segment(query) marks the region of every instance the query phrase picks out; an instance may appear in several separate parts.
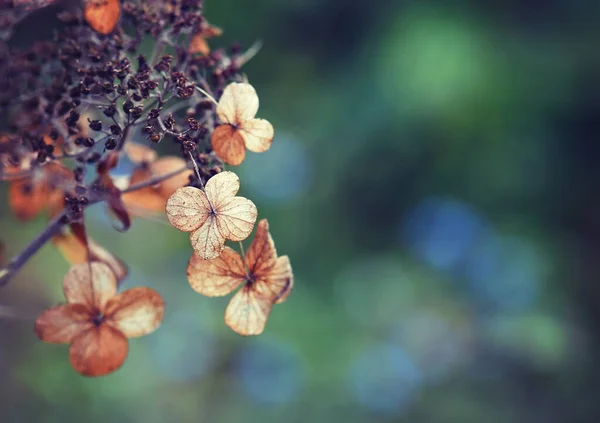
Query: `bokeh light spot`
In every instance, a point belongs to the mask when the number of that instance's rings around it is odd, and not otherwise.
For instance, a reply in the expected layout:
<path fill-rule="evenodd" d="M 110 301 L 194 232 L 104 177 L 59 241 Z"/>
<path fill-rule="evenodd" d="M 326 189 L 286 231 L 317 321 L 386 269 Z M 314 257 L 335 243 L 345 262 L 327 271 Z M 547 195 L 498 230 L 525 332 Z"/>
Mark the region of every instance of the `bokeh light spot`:
<path fill-rule="evenodd" d="M 242 389 L 246 395 L 258 403 L 267 404 L 282 404 L 290 402 L 300 392 L 303 379 L 302 375 L 304 365 L 301 355 L 289 346 L 273 339 L 254 338 L 242 348 L 236 367 L 238 371 Z"/>
<path fill-rule="evenodd" d="M 383 344 L 369 348 L 360 355 L 354 364 L 351 373 L 352 385 L 359 402 L 365 407 L 374 412 L 385 414 L 394 414 L 403 410 L 411 401 L 414 397 L 422 379 L 420 371 L 410 356 L 399 347 Z"/>

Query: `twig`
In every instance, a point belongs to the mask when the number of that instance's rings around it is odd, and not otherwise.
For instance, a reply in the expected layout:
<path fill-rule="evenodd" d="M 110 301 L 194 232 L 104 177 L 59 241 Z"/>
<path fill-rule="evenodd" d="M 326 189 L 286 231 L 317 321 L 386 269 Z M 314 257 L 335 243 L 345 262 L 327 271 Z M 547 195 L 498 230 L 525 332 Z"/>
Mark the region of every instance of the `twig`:
<path fill-rule="evenodd" d="M 10 261 L 7 266 L 0 270 L 0 287 L 6 284 L 19 269 L 47 242 L 55 235 L 59 232 L 64 224 L 65 212 L 63 212 L 51 220 L 50 222 L 42 232 L 26 246 L 24 250 Z"/>
<path fill-rule="evenodd" d="M 39 234 L 16 256 L 4 268 L 0 269 L 0 288 L 10 281 L 10 280 L 31 257 L 37 253 L 48 241 L 60 231 L 67 221 L 66 216 L 66 212 L 63 212 L 52 219 L 43 231 Z M 152 178 L 134 185 L 121 192 L 125 193 L 134 191 L 159 183 L 187 170 L 187 166 L 172 172 Z M 103 197 L 96 199 L 90 199 L 86 207 L 99 202 L 103 201 Z"/>
<path fill-rule="evenodd" d="M 157 176 L 138 183 L 122 191 L 122 193 L 126 193 L 142 189 L 159 183 L 179 174 L 189 169 L 185 166 L 181 168 L 172 172 Z"/>

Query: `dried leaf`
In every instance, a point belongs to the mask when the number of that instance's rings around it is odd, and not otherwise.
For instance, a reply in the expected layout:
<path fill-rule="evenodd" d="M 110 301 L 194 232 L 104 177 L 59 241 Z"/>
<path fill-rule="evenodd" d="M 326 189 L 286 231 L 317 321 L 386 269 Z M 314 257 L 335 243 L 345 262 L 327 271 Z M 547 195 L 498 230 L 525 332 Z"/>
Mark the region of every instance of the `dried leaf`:
<path fill-rule="evenodd" d="M 84 14 L 84 18 L 93 29 L 97 32 L 104 35 L 111 33 L 114 29 L 119 19 L 120 13 L 120 4 L 119 0 L 87 0 L 85 5 Z"/>
<path fill-rule="evenodd" d="M 216 111 L 219 118 L 223 123 L 216 128 L 211 137 L 211 144 L 216 154 L 228 164 L 237 165 L 244 161 L 244 148 L 241 143 L 249 150 L 255 152 L 263 152 L 269 149 L 272 143 L 274 135 L 274 129 L 268 121 L 255 118 L 259 105 L 258 97 L 253 87 L 246 83 L 231 83 L 225 89 L 218 103 Z"/>
<path fill-rule="evenodd" d="M 222 172 L 212 177 L 207 183 L 204 191 L 193 187 L 184 187 L 179 189 L 169 198 L 166 208 L 168 221 L 176 228 L 186 232 L 192 232 L 190 239 L 195 252 L 203 259 L 212 259 L 218 257 L 223 249 L 225 240 L 240 241 L 248 237 L 251 232 L 257 217 L 257 209 L 253 202 L 245 198 L 235 196 L 239 189 L 239 178 L 233 172 Z"/>

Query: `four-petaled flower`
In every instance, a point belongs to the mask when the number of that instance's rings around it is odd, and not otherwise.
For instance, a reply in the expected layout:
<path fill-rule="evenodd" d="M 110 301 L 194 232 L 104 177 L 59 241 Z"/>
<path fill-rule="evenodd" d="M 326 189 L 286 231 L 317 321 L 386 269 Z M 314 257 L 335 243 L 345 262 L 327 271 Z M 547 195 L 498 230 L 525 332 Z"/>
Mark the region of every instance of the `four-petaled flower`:
<path fill-rule="evenodd" d="M 257 218 L 257 209 L 253 202 L 243 197 L 236 196 L 240 185 L 239 179 L 235 173 L 226 171 L 219 173 L 208 180 L 204 190 L 193 187 L 186 187 L 180 188 L 167 200 L 166 211 L 168 220 L 176 228 L 185 232 L 191 232 L 191 244 L 198 256 L 206 260 L 218 257 L 224 249 L 225 240 L 241 241 L 247 238 L 251 233 Z"/>
<path fill-rule="evenodd" d="M 153 332 L 161 323 L 164 311 L 164 304 L 160 295 L 152 289 L 144 287 L 136 287 L 117 294 L 117 283 L 114 274 L 108 266 L 101 263 L 94 262 L 74 265 L 64 277 L 63 289 L 67 304 L 52 308 L 42 313 L 35 322 L 35 332 L 41 340 L 51 343 L 68 343 L 70 363 L 76 371 L 85 376 L 101 376 L 114 371 L 121 367 L 128 353 L 128 338 L 138 337 Z"/>
<path fill-rule="evenodd" d="M 251 246 L 243 258 L 231 248 L 226 247 L 218 258 L 211 260 L 204 260 L 194 254 L 189 261 L 187 271 L 189 283 L 195 291 L 207 296 L 225 296 L 243 284 L 242 288 L 233 296 L 225 312 L 225 323 L 236 332 L 241 335 L 257 335 L 263 332 L 268 317 L 273 305 L 285 301 L 293 286 L 293 274 L 288 256 L 277 257 L 277 253 L 269 229 L 267 220 L 263 219 L 258 223 L 255 237 Z"/>
<path fill-rule="evenodd" d="M 223 123 L 216 127 L 211 137 L 211 144 L 214 151 L 224 162 L 233 165 L 239 165 L 244 161 L 246 148 L 254 152 L 263 152 L 269 149 L 272 143 L 274 135 L 274 128 L 267 120 L 255 118 L 259 105 L 259 100 L 255 90 L 249 83 L 231 83 L 225 89 L 218 103 L 216 110 L 218 117 Z"/>

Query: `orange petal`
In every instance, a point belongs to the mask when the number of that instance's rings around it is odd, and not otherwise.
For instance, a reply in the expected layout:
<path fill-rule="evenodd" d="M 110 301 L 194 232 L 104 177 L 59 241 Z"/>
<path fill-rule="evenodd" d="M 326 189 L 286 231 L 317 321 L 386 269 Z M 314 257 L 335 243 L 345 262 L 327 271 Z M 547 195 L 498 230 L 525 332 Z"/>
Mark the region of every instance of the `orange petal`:
<path fill-rule="evenodd" d="M 128 343 L 127 339 L 121 332 L 107 324 L 101 324 L 82 333 L 75 338 L 69 349 L 69 355 L 70 363 L 77 372 L 85 376 L 101 376 L 112 372 L 120 368 L 128 354 Z"/>
<path fill-rule="evenodd" d="M 229 303 L 225 313 L 225 323 L 233 330 L 239 334 L 244 336 L 253 335 L 258 335 L 263 332 L 265 325 L 273 304 L 272 299 L 267 296 L 261 295 L 257 290 L 253 289 L 246 285 L 236 293 Z"/>
<path fill-rule="evenodd" d="M 196 230 L 207 221 L 211 208 L 205 193 L 198 188 L 190 187 L 181 187 L 167 200 L 166 211 L 167 217 L 170 223 L 176 228 L 182 231 L 189 232 Z"/>
<path fill-rule="evenodd" d="M 218 229 L 215 217 L 210 216 L 197 230 L 191 233 L 190 238 L 191 244 L 196 254 L 201 258 L 205 260 L 214 259 L 220 255 L 224 248 L 225 239 Z"/>
<path fill-rule="evenodd" d="M 129 211 L 136 215 L 144 214 L 143 211 L 146 210 L 157 212 L 164 212 L 168 198 L 179 188 L 183 187 L 189 183 L 189 177 L 192 173 L 191 169 L 177 174 L 163 181 L 158 184 L 123 194 L 122 197 Z M 147 167 L 136 169 L 133 173 L 129 185 L 130 186 L 147 181 L 153 178 L 160 177 L 179 170 L 186 167 L 186 162 L 181 158 L 173 156 L 168 156 L 158 160 Z"/>
<path fill-rule="evenodd" d="M 156 186 L 156 192 L 165 200 L 175 192 L 179 188 L 183 187 L 189 183 L 189 177 L 193 174 L 192 170 L 186 170 L 171 177 L 163 181 Z M 186 167 L 186 161 L 180 157 L 168 156 L 158 160 L 149 167 L 154 178 L 155 177 L 160 177 L 176 171 Z"/>
<path fill-rule="evenodd" d="M 260 153 L 268 150 L 272 143 L 274 135 L 274 128 L 269 121 L 262 119 L 252 119 L 245 122 L 240 126 L 239 132 L 243 138 L 247 149 L 254 152 Z"/>
<path fill-rule="evenodd" d="M 246 265 L 251 273 L 256 274 L 265 274 L 276 264 L 277 254 L 273 240 L 269 232 L 269 225 L 267 219 L 263 219 L 258 222 L 255 236 L 253 241 L 244 258 Z"/>
<path fill-rule="evenodd" d="M 103 310 L 108 300 L 116 294 L 117 282 L 114 274 L 110 268 L 105 264 L 96 262 L 88 263 L 77 264 L 71 267 L 64 278 L 63 289 L 66 298 L 69 303 L 77 303 L 84 304 L 99 311 Z"/>
<path fill-rule="evenodd" d="M 35 333 L 41 340 L 51 343 L 70 343 L 79 334 L 93 327 L 91 320 L 90 311 L 87 306 L 80 304 L 67 304 L 49 309 L 43 312 L 35 321 Z"/>
<path fill-rule="evenodd" d="M 197 53 L 201 54 L 205 56 L 210 53 L 210 49 L 206 40 L 202 33 L 196 33 L 193 37 L 190 43 L 189 52 L 193 54 L 193 53 Z"/>
<path fill-rule="evenodd" d="M 43 209 L 46 203 L 46 191 L 44 185 L 35 183 L 31 178 L 24 178 L 12 182 L 9 191 L 9 204 L 11 209 L 18 219 L 23 220 L 29 220 L 35 218 Z"/>
<path fill-rule="evenodd" d="M 246 148 L 244 139 L 241 133 L 232 126 L 228 124 L 222 124 L 215 128 L 211 136 L 211 146 L 216 155 L 226 163 L 235 166 L 239 165 L 244 161 Z"/>
<path fill-rule="evenodd" d="M 155 187 L 149 186 L 144 188 L 122 194 L 121 198 L 130 214 L 136 216 L 140 216 L 146 211 L 159 212 L 163 212 L 166 206 L 167 200 L 157 193 Z M 149 169 L 143 168 L 135 169 L 128 185 L 131 186 L 148 180 L 152 178 L 152 174 Z"/>
<path fill-rule="evenodd" d="M 257 218 L 257 209 L 255 205 L 251 200 L 241 197 L 235 197 L 229 202 L 218 209 L 216 219 L 217 225 L 221 234 L 227 239 L 234 241 L 241 241 L 247 238 L 252 231 Z"/>
<path fill-rule="evenodd" d="M 90 26 L 98 33 L 106 35 L 113 31 L 118 21 L 120 13 L 120 5 L 119 0 L 87 0 L 86 4 L 85 4 L 84 17 Z"/>
<path fill-rule="evenodd" d="M 70 264 L 80 264 L 88 262 L 88 252 L 84 242 L 71 232 L 58 234 L 52 238 L 52 243 L 61 253 Z M 105 264 L 109 266 L 117 278 L 117 282 L 122 281 L 127 276 L 128 272 L 127 266 L 121 261 L 97 243 L 91 239 L 88 239 L 88 244 L 91 261 L 97 261 Z"/>
<path fill-rule="evenodd" d="M 255 90 L 250 84 L 244 83 L 231 83 L 225 88 L 216 108 L 217 114 L 221 121 L 234 125 L 240 125 L 249 120 L 254 118 L 258 110 L 259 104 L 259 100 Z"/>
<path fill-rule="evenodd" d="M 205 260 L 195 254 L 190 258 L 187 269 L 188 280 L 192 288 L 199 293 L 210 297 L 227 295 L 240 285 L 246 278 L 244 264 L 239 254 L 230 248 L 226 246 L 218 258 L 210 260 Z"/>
<path fill-rule="evenodd" d="M 105 310 L 106 323 L 111 325 L 120 331 L 128 338 L 143 336 L 152 332 L 157 329 L 162 321 L 164 313 L 164 303 L 162 297 L 155 291 L 146 287 L 137 287 L 125 291 L 110 299 Z"/>
<path fill-rule="evenodd" d="M 133 142 L 128 142 L 124 145 L 123 149 L 126 153 L 131 161 L 137 164 L 147 163 L 151 163 L 155 161 L 158 156 L 155 150 L 142 144 Z"/>

